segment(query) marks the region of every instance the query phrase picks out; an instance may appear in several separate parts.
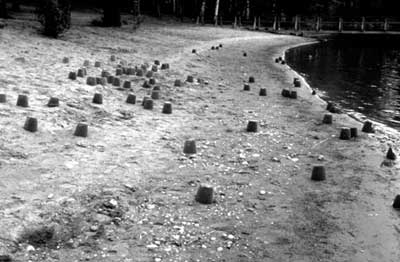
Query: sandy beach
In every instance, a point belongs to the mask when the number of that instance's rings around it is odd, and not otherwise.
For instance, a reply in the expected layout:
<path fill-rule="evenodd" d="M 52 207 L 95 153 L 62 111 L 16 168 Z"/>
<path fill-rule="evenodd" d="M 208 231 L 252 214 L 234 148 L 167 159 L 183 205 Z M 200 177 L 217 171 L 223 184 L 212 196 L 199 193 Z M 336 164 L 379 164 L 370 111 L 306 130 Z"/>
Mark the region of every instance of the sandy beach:
<path fill-rule="evenodd" d="M 302 78 L 297 100 L 281 97 L 281 89 L 292 87 L 293 77 L 298 76 L 289 66 L 274 63 L 290 47 L 314 41 L 306 38 L 163 21 L 149 19 L 135 32 L 129 24 L 117 29 L 92 27 L 88 25 L 97 14 L 73 13 L 73 26 L 60 40 L 54 40 L 37 35 L 38 23 L 26 20 L 28 15 L 7 22 L 7 26 L 0 30 L 0 93 L 7 94 L 7 102 L 0 105 L 0 255 L 8 254 L 18 261 L 273 261 L 398 261 L 400 228 L 398 224 L 399 213 L 391 207 L 393 199 L 400 191 L 397 163 L 392 167 L 382 166 L 389 145 L 399 141 L 397 133 L 388 134 L 381 128 L 375 135 L 360 132 L 357 139 L 349 141 L 339 140 L 340 128 L 344 126 L 362 128 L 362 123 L 344 114 L 334 114 L 332 125 L 321 124 L 327 104 L 313 95 Z M 139 104 L 151 89 L 141 87 L 146 77 L 124 75 L 120 79 L 132 82 L 132 89 L 117 88 L 109 84 L 92 86 L 86 85 L 86 78 L 68 79 L 68 73 L 82 68 L 85 60 L 89 60 L 88 76 L 99 77 L 103 69 L 114 74 L 118 64 L 134 67 L 157 60 L 170 64 L 170 69 L 157 71 L 154 76 L 161 90 L 161 99 L 154 100 L 154 110 L 144 110 Z M 193 199 L 201 182 L 211 184 L 216 189 L 216 202 L 210 205 L 199 204 Z M 20 240 L 31 232 L 41 232 L 49 227 L 52 235 L 38 244 Z M 312 168 L 318 164 L 326 167 L 327 181 L 315 182 L 310 179 Z M 35 133 L 24 131 L 23 126 L 27 116 L 38 118 L 39 130 Z M 73 137 L 74 130 L 79 121 L 89 124 L 89 136 L 84 138 Z M 197 155 L 183 155 L 184 142 L 190 139 L 196 140 Z M 18 94 L 28 94 L 30 107 L 23 108 L 15 106 Z M 257 120 L 259 125 L 257 134 L 245 132 L 248 120 Z M 59 97 L 61 106 L 52 109 L 46 106 L 49 97 Z M 172 102 L 173 112 L 170 116 L 160 113 L 165 101 Z M 103 105 L 92 104 L 92 98 L 95 92 L 104 94 Z M 134 105 L 124 103 L 128 94 L 136 94 L 138 102 Z M 256 79 L 249 92 L 242 89 L 251 75 Z M 205 81 L 192 83 L 185 81 L 189 75 Z M 260 88 L 267 88 L 267 96 L 259 96 Z M 182 80 L 184 86 L 174 87 L 175 79 Z M 95 60 L 101 62 L 101 67 L 94 67 Z M 210 48 L 222 44 L 216 51 Z M 118 60 L 109 61 L 112 54 Z M 65 56 L 71 62 L 62 63 Z"/>

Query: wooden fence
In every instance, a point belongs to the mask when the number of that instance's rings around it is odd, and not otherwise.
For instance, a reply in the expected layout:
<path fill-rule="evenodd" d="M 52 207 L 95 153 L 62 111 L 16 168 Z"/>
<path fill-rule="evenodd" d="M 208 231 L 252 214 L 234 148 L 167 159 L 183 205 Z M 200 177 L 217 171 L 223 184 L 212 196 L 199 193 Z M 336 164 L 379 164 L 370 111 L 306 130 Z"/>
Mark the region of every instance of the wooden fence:
<path fill-rule="evenodd" d="M 330 18 L 312 17 L 314 18 L 297 16 L 289 19 L 279 19 L 278 17 L 270 18 L 254 17 L 251 19 L 246 19 L 241 17 L 237 17 L 233 20 L 224 20 L 221 16 L 213 19 L 205 19 L 204 24 L 225 25 L 231 25 L 234 27 L 247 27 L 260 30 L 265 29 L 277 31 L 283 30 L 302 31 L 329 31 L 346 32 L 344 31 L 353 32 L 400 32 L 400 19 L 392 18 L 365 17 L 346 19 L 338 17 Z M 197 18 L 197 23 L 200 23 L 201 19 Z"/>

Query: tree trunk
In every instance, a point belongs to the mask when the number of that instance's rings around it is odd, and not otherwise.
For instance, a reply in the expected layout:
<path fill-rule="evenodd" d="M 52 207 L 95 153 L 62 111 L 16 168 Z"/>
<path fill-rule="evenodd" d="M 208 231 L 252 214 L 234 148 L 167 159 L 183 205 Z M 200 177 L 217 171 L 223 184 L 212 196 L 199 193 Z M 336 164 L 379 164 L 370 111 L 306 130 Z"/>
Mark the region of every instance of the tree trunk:
<path fill-rule="evenodd" d="M 135 28 L 136 30 L 141 22 L 140 1 L 141 0 L 133 0 L 132 2 L 133 6 L 132 7 L 132 11 L 134 23 L 133 27 Z"/>
<path fill-rule="evenodd" d="M 220 0 L 216 0 L 215 13 L 214 19 L 216 27 L 218 25 L 218 21 L 219 7 Z"/>
<path fill-rule="evenodd" d="M 246 3 L 246 19 L 249 20 L 250 18 L 250 0 L 247 0 Z"/>
<path fill-rule="evenodd" d="M 121 17 L 119 7 L 119 1 L 115 1 L 103 0 L 103 26 L 117 26 L 117 27 L 121 26 Z"/>
<path fill-rule="evenodd" d="M 6 0 L 0 0 L 0 18 L 8 18 L 8 15 L 6 5 Z"/>
<path fill-rule="evenodd" d="M 13 0 L 12 5 L 12 11 L 17 12 L 21 11 L 20 4 L 20 0 Z"/>
<path fill-rule="evenodd" d="M 205 20 L 205 14 L 206 2 L 207 1 L 203 0 L 201 6 L 200 16 L 200 20 L 201 24 L 203 24 L 204 26 Z"/>

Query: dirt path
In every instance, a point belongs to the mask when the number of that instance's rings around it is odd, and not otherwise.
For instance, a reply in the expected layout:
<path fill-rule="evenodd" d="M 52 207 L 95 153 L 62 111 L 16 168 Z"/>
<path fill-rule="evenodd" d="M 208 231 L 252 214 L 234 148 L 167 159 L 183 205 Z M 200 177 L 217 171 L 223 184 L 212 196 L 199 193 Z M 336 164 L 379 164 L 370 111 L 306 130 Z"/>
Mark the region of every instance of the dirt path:
<path fill-rule="evenodd" d="M 2 32 L 0 44 L 0 92 L 7 93 L 9 103 L 0 106 L 1 117 L 0 214 L 0 253 L 10 253 L 19 261 L 180 261 L 399 261 L 399 229 L 396 222 L 398 215 L 390 206 L 393 197 L 399 190 L 397 167 L 380 167 L 388 141 L 382 133 L 369 137 L 363 134 L 357 141 L 345 142 L 338 139 L 339 128 L 344 125 L 361 127 L 359 123 L 343 115 L 336 115 L 333 126 L 320 125 L 325 105 L 304 88 L 299 89 L 299 98 L 293 101 L 280 96 L 281 88 L 291 86 L 294 74 L 287 66 L 277 65 L 273 61 L 286 47 L 309 41 L 301 38 L 233 30 L 170 24 L 149 23 L 133 34 L 128 28 L 116 29 L 110 39 L 110 30 L 77 25 L 61 40 L 55 41 L 38 37 L 29 25 L 18 20 Z M 154 111 L 145 111 L 138 105 L 130 106 L 124 103 L 127 93 L 133 92 L 141 99 L 149 91 L 140 87 L 145 78 L 124 76 L 134 82 L 133 90 L 122 91 L 109 86 L 88 87 L 83 79 L 73 82 L 67 79 L 68 72 L 82 66 L 83 60 L 102 61 L 103 69 L 114 72 L 117 63 L 108 61 L 111 54 L 117 54 L 118 60 L 137 65 L 157 59 L 171 63 L 171 70 L 157 73 L 156 78 L 162 89 L 162 100 L 156 102 Z M 46 242 L 46 246 L 36 245 L 33 251 L 27 243 L 16 247 L 13 243 L 21 234 L 51 224 L 55 230 L 54 236 Z M 217 188 L 217 204 L 203 206 L 192 201 L 200 182 L 210 183 Z M 312 165 L 324 164 L 329 177 L 325 183 L 310 182 Z M 78 139 L 71 136 L 78 121 L 87 121 L 90 127 L 90 138 Z M 26 116 L 37 116 L 40 124 L 38 133 L 32 134 L 23 131 L 22 126 Z M 183 142 L 190 138 L 196 139 L 199 152 L 195 157 L 182 155 Z M 208 85 L 187 83 L 182 87 L 172 87 L 176 78 L 184 80 L 189 74 L 207 81 Z M 31 106 L 27 109 L 14 107 L 16 96 L 23 92 L 29 94 Z M 260 130 L 255 134 L 244 132 L 247 120 L 259 120 Z M 61 106 L 52 110 L 44 106 L 50 96 L 60 96 Z M 102 92 L 105 97 L 105 105 L 95 106 L 90 102 L 94 92 Z M 160 114 L 163 101 L 172 101 L 175 110 L 172 115 Z M 257 79 L 250 92 L 241 91 L 250 74 Z M 257 96 L 259 87 L 267 87 L 268 97 Z M 89 75 L 97 76 L 102 70 L 89 66 Z M 209 47 L 223 43 L 222 49 L 213 51 Z M 60 63 L 65 55 L 71 58 L 70 64 Z M 197 49 L 197 54 L 190 53 L 193 48 Z"/>

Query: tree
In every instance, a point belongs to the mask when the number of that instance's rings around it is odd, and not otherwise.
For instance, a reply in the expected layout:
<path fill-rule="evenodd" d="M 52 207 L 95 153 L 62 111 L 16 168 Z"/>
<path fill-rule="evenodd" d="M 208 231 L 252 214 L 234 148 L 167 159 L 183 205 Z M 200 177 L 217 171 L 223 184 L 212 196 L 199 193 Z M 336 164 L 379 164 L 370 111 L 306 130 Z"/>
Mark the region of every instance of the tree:
<path fill-rule="evenodd" d="M 103 12 L 102 25 L 108 27 L 120 27 L 121 25 L 120 3 L 120 0 L 113 1 L 109 0 L 102 0 Z"/>
<path fill-rule="evenodd" d="M 59 35 L 70 28 L 71 20 L 71 4 L 70 0 L 40 0 L 36 9 L 37 16 L 39 21 L 43 27 L 43 34 L 48 36 L 57 38 Z"/>
<path fill-rule="evenodd" d="M 134 28 L 136 29 L 138 27 L 141 22 L 140 2 L 140 1 L 141 0 L 132 0 L 132 11 L 134 23 Z"/>
<path fill-rule="evenodd" d="M 4 19 L 8 18 L 8 14 L 7 9 L 6 0 L 0 0 L 0 18 L 6 18 Z"/>
<path fill-rule="evenodd" d="M 12 11 L 19 12 L 21 10 L 20 5 L 20 0 L 13 0 L 12 5 Z"/>

